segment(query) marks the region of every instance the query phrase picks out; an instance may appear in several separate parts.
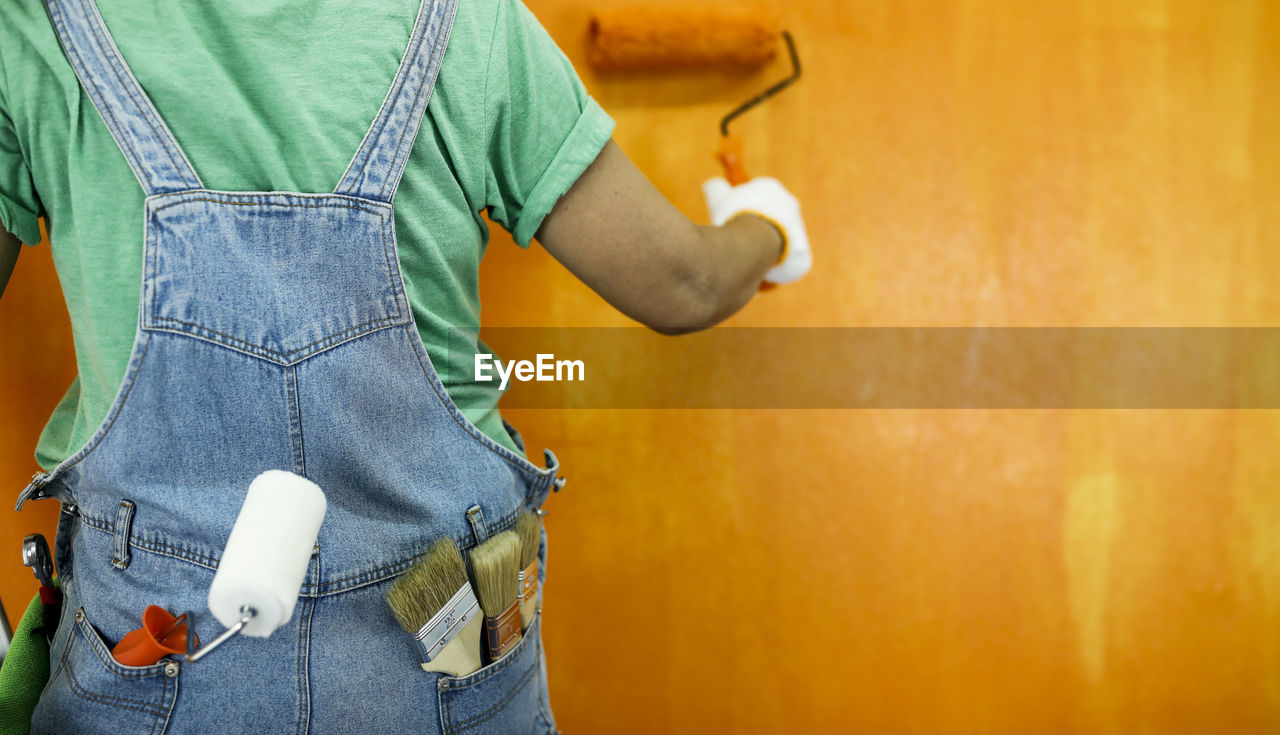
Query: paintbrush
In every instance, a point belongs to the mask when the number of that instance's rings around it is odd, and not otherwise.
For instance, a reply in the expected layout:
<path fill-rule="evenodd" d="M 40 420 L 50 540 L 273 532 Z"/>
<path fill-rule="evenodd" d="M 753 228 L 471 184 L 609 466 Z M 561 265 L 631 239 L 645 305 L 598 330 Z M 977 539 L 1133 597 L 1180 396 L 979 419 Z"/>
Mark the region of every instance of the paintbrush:
<path fill-rule="evenodd" d="M 518 574 L 520 609 L 522 627 L 526 630 L 531 623 L 537 607 L 538 575 L 538 552 L 541 540 L 542 528 L 542 521 L 538 513 L 527 511 L 521 513 L 516 519 L 515 530 L 520 539 L 521 549 L 520 570 Z"/>
<path fill-rule="evenodd" d="M 484 613 L 485 648 L 488 662 L 492 663 L 507 653 L 522 637 L 518 600 L 519 584 L 520 540 L 515 532 L 508 530 L 495 535 L 470 552 L 471 571 L 480 606 Z"/>
<path fill-rule="evenodd" d="M 479 602 L 468 579 L 465 565 L 457 547 L 451 539 L 445 538 L 436 542 L 421 559 L 393 583 L 387 594 L 387 601 L 394 615 L 404 630 L 414 636 L 421 654 L 423 670 L 463 676 L 481 668 L 480 634 L 482 627 Z"/>

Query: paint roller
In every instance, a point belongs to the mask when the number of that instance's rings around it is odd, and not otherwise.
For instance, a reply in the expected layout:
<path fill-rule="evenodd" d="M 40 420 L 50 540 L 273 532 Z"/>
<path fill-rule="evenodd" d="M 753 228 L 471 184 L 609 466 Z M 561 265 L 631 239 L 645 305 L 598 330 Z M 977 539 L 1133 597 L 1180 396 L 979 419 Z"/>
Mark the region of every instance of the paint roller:
<path fill-rule="evenodd" d="M 226 544 L 208 595 L 209 609 L 222 624 L 231 628 L 241 626 L 240 632 L 249 637 L 266 637 L 291 618 L 327 506 L 323 491 L 310 480 L 289 472 L 273 470 L 259 475 L 250 485 L 245 500 Z"/>
<path fill-rule="evenodd" d="M 757 69 L 776 57 L 779 37 L 786 43 L 793 73 L 741 105 L 723 118 L 720 126 L 721 138 L 717 157 L 724 169 L 726 179 L 735 186 L 746 182 L 749 178 L 743 163 L 741 141 L 729 133 L 729 122 L 776 94 L 800 77 L 800 64 L 792 36 L 781 28 L 777 13 L 767 4 L 749 3 L 728 5 L 685 5 L 612 7 L 594 11 L 589 26 L 589 62 L 601 71 L 672 71 L 704 68 Z"/>
<path fill-rule="evenodd" d="M 264 639 L 291 619 L 327 506 L 323 491 L 312 481 L 290 472 L 274 470 L 262 473 L 252 481 L 225 546 L 208 594 L 209 609 L 226 630 L 201 648 L 187 623 L 193 617 L 190 612 L 176 617 L 160 606 L 152 605 L 144 611 L 142 627 L 127 634 L 111 652 L 119 662 L 135 666 L 151 665 L 164 657 L 185 654 L 185 660 L 194 663 L 238 634 Z"/>

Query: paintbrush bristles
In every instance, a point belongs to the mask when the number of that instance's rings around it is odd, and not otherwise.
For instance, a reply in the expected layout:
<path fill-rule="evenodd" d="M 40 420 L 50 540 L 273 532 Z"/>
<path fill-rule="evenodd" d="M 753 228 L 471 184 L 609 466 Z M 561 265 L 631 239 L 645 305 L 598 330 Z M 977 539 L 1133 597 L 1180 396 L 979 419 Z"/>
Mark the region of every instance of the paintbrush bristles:
<path fill-rule="evenodd" d="M 520 568 L 524 569 L 531 565 L 537 557 L 537 553 L 541 542 L 542 520 L 536 513 L 527 511 L 521 513 L 516 519 L 515 530 L 520 540 L 521 550 Z"/>
<path fill-rule="evenodd" d="M 452 540 L 446 538 L 438 541 L 404 574 L 393 583 L 387 594 L 387 600 L 393 614 L 406 632 L 416 634 L 468 581 L 465 566 L 459 550 Z"/>
<path fill-rule="evenodd" d="M 502 613 L 516 600 L 518 593 L 518 575 L 520 556 L 520 541 L 515 532 L 509 530 L 497 534 L 470 552 L 471 569 L 477 598 L 486 617 L 496 617 Z"/>

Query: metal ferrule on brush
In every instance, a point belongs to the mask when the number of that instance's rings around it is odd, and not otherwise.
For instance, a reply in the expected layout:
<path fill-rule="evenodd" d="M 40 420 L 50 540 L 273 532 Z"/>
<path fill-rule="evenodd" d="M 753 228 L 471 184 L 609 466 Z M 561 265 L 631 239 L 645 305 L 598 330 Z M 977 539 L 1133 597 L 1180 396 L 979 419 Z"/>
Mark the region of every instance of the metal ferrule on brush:
<path fill-rule="evenodd" d="M 485 626 L 484 631 L 486 646 L 490 662 L 496 661 L 504 656 L 508 652 L 522 639 L 522 627 L 518 601 L 513 601 L 511 605 L 496 617 L 484 619 Z"/>
<path fill-rule="evenodd" d="M 519 599 L 521 602 L 532 599 L 536 596 L 538 585 L 538 561 L 536 558 L 527 568 L 520 570 L 519 575 L 520 586 L 519 595 Z"/>
<path fill-rule="evenodd" d="M 465 625 L 480 613 L 479 602 L 470 584 L 466 584 L 425 624 L 420 628 L 415 637 L 424 662 L 431 662 L 462 630 Z"/>

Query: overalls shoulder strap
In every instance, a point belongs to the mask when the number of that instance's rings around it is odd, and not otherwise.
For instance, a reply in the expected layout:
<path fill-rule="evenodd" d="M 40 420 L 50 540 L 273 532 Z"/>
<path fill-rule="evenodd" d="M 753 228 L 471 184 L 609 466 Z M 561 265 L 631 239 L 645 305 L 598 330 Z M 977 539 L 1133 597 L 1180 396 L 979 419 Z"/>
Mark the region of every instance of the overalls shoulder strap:
<path fill-rule="evenodd" d="M 377 116 L 334 193 L 391 203 L 415 140 L 438 74 L 452 27 L 457 0 L 423 0 L 402 62 Z"/>
<path fill-rule="evenodd" d="M 44 0 L 55 32 L 77 76 L 148 196 L 203 188 L 203 184 L 167 126 L 121 56 L 93 0 Z M 392 202 L 435 84 L 452 26 L 457 0 L 422 0 L 410 39 L 393 83 L 374 121 L 333 193 L 387 203 Z"/>
<path fill-rule="evenodd" d="M 148 196 L 202 188 L 202 183 L 182 150 L 122 58 L 93 0 L 45 0 L 46 8 L 57 37 L 83 88 L 89 96 Z"/>

